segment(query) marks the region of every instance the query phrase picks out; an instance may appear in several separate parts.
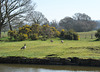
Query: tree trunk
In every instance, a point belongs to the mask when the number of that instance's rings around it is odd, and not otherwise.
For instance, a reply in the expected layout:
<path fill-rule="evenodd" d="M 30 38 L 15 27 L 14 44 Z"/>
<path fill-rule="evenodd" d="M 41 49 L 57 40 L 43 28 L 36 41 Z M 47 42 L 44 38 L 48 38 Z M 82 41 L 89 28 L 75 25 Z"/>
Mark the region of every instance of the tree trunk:
<path fill-rule="evenodd" d="M 0 39 L 1 37 L 1 0 L 0 1 Z"/>
<path fill-rule="evenodd" d="M 6 8 L 6 13 L 8 20 L 8 22 L 10 30 L 12 30 L 12 25 L 11 27 L 10 20 L 8 10 L 8 4 L 7 6 L 8 0 L 6 0 L 5 4 Z"/>
<path fill-rule="evenodd" d="M 0 39 L 1 37 L 1 25 L 0 27 Z"/>
<path fill-rule="evenodd" d="M 10 30 L 12 31 L 12 27 L 9 23 Z"/>

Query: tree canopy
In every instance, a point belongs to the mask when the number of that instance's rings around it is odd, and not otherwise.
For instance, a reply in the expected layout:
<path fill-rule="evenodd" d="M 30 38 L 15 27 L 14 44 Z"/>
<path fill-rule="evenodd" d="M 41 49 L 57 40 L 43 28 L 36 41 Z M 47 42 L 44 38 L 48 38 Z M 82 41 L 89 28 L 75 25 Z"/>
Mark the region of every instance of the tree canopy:
<path fill-rule="evenodd" d="M 1 30 L 4 26 L 9 25 L 10 29 L 11 30 L 12 30 L 11 23 L 11 22 L 17 18 L 19 18 L 23 17 L 24 14 L 28 11 L 33 9 L 35 5 L 35 3 L 32 7 L 31 4 L 30 6 L 31 0 L 0 0 L 0 37 L 1 35 Z"/>
<path fill-rule="evenodd" d="M 74 18 L 68 17 L 66 17 L 60 20 L 59 25 L 63 27 L 64 29 L 68 30 L 72 29 L 79 32 L 91 31 L 91 30 L 95 29 L 96 25 L 96 22 L 92 20 L 91 19 L 89 16 L 83 13 L 84 14 L 78 13 L 74 13 L 76 14 L 72 17 Z"/>

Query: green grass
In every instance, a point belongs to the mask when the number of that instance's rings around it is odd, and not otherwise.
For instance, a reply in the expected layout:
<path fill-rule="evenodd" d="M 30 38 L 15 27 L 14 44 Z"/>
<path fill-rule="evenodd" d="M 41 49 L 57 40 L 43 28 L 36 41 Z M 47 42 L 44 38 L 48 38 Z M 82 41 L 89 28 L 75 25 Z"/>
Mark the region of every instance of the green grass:
<path fill-rule="evenodd" d="M 43 58 L 47 56 L 48 55 L 54 54 L 58 57 L 64 58 L 71 57 L 87 58 L 100 59 L 100 42 L 98 41 L 93 41 L 96 39 L 82 39 L 78 41 L 72 40 L 64 40 L 64 41 L 63 45 L 60 41 L 62 41 L 58 38 L 54 38 L 56 39 L 51 39 L 55 41 L 53 43 L 51 43 L 49 38 L 47 41 L 35 40 L 37 41 L 27 41 L 11 42 L 0 42 L 0 57 L 13 56 L 23 56 L 33 58 L 37 57 L 38 58 Z M 27 45 L 27 48 L 24 50 L 19 49 L 25 44 Z"/>
<path fill-rule="evenodd" d="M 3 33 L 5 32 L 1 32 L 1 37 L 8 37 L 8 32 Z"/>
<path fill-rule="evenodd" d="M 64 41 L 63 45 L 60 41 L 61 41 L 59 38 L 51 39 L 55 42 L 51 43 L 49 38 L 47 41 L 35 40 L 37 41 L 24 41 L 14 42 L 10 42 L 0 41 L 0 57 L 13 56 L 22 56 L 34 58 L 36 57 L 39 58 L 47 57 L 46 56 L 54 54 L 54 56 L 65 58 L 72 57 L 86 58 L 99 59 L 100 59 L 100 41 L 95 41 L 96 39 L 94 35 L 95 35 L 96 31 L 92 31 L 88 32 L 78 32 L 78 33 L 80 36 L 80 40 L 76 41 L 78 40 L 74 41 L 76 40 L 64 40 Z M 5 36 L 0 39 L 1 40 L 5 40 L 9 39 L 7 37 L 7 31 L 4 35 L 2 32 L 2 36 Z M 27 45 L 27 48 L 24 50 L 19 49 L 25 44 Z M 93 34 L 93 39 L 91 39 L 91 34 Z"/>
<path fill-rule="evenodd" d="M 79 34 L 81 39 L 91 39 L 91 34 L 92 36 L 92 38 L 95 39 L 95 33 L 98 31 L 91 31 L 87 32 L 78 32 L 78 34 Z"/>

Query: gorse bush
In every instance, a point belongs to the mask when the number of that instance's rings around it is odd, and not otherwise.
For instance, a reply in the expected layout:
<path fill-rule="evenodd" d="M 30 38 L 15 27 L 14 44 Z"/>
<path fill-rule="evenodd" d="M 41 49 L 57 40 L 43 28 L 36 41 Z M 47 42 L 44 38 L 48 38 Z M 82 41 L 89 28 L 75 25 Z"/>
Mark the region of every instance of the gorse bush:
<path fill-rule="evenodd" d="M 11 38 L 8 39 L 12 40 L 13 39 L 17 40 L 18 36 L 18 32 L 14 30 L 14 31 L 9 30 L 8 32 L 8 36 Z"/>
<path fill-rule="evenodd" d="M 80 39 L 78 34 L 74 31 L 73 30 L 65 31 L 63 28 L 61 32 L 60 32 L 54 27 L 50 27 L 48 24 L 40 26 L 39 24 L 33 24 L 32 26 L 26 25 L 22 27 L 20 27 L 18 31 L 14 30 L 14 31 L 9 30 L 8 33 L 8 34 L 10 38 L 8 39 L 12 40 L 13 39 L 17 41 L 21 41 L 29 39 L 34 40 L 42 39 L 40 40 L 44 41 L 47 40 L 49 38 L 59 37 L 64 39 L 73 40 L 79 40 Z"/>
<path fill-rule="evenodd" d="M 31 31 L 31 30 L 29 25 L 25 25 L 25 26 L 19 28 L 18 34 L 22 33 L 23 34 L 27 34 L 28 36 L 29 37 L 30 37 Z"/>
<path fill-rule="evenodd" d="M 69 40 L 80 40 L 79 36 L 74 30 L 64 31 L 64 30 L 63 28 L 60 35 L 60 39 L 61 38 Z"/>
<path fill-rule="evenodd" d="M 32 26 L 26 25 L 22 27 L 20 27 L 18 31 L 14 31 L 16 30 L 12 31 L 10 31 L 12 30 L 8 31 L 8 33 L 11 41 L 13 39 L 16 40 L 20 40 L 20 41 L 29 39 L 34 40 L 40 39 L 44 41 L 48 39 L 49 38 L 54 37 L 58 37 L 60 34 L 59 30 L 58 32 L 57 29 L 54 27 L 50 27 L 48 24 L 41 26 L 38 24 L 33 24 Z M 42 38 L 39 38 L 40 37 Z"/>
<path fill-rule="evenodd" d="M 19 36 L 18 40 L 23 41 L 23 40 L 27 40 L 28 39 L 28 35 L 26 34 L 24 34 L 20 33 Z"/>
<path fill-rule="evenodd" d="M 37 33 L 34 33 L 34 34 L 30 36 L 31 40 L 38 40 L 39 38 Z"/>

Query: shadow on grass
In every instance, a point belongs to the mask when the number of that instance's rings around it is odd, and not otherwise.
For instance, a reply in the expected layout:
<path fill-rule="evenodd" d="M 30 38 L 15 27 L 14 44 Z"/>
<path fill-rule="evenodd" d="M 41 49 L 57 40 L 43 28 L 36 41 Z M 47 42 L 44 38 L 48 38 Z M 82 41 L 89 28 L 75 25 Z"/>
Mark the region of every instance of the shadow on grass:
<path fill-rule="evenodd" d="M 93 42 L 100 41 L 100 39 L 96 39 L 94 40 L 90 40 L 88 41 Z"/>

